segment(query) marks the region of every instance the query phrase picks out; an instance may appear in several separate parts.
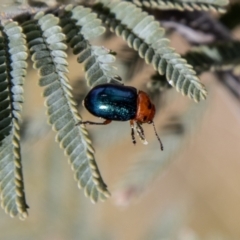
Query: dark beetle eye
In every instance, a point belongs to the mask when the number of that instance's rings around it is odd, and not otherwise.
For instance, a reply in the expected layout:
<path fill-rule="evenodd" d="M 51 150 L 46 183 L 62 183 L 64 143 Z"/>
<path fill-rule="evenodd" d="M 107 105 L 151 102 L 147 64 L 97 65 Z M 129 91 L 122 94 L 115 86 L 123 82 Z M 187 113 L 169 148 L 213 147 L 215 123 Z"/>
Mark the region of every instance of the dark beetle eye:
<path fill-rule="evenodd" d="M 152 107 L 152 105 L 150 101 L 148 104 L 148 109 L 151 109 Z"/>
<path fill-rule="evenodd" d="M 144 116 L 143 121 L 146 121 L 147 117 L 148 116 Z"/>

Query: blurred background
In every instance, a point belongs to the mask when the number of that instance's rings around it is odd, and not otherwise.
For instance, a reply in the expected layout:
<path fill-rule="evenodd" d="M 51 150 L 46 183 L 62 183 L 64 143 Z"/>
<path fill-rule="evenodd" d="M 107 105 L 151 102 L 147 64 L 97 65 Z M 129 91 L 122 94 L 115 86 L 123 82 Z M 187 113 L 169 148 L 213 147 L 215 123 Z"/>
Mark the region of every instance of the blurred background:
<path fill-rule="evenodd" d="M 23 222 L 17 218 L 13 219 L 6 215 L 2 209 L 0 213 L 0 240 L 66 240 L 70 239 L 109 240 L 236 240 L 240 238 L 240 114 L 237 84 L 231 88 L 231 78 L 222 79 L 223 74 L 219 77 L 210 73 L 204 73 L 199 76 L 207 88 L 209 94 L 207 100 L 197 104 L 166 86 L 162 91 L 151 82 L 150 77 L 154 72 L 151 66 L 146 65 L 121 39 L 107 32 L 97 43 L 117 52 L 117 60 L 118 72 L 126 84 L 148 92 L 156 106 L 155 124 L 165 148 L 162 153 L 151 125 L 144 126 L 145 134 L 149 144 L 144 146 L 137 138 L 137 145 L 132 145 L 129 122 L 114 122 L 107 126 L 87 126 L 95 149 L 97 162 L 104 180 L 107 184 L 112 196 L 103 203 L 92 204 L 77 187 L 71 169 L 63 152 L 55 141 L 55 134 L 48 125 L 42 90 L 38 85 L 38 77 L 30 62 L 25 87 L 25 98 L 22 128 L 22 153 L 26 195 L 29 206 L 29 217 Z M 82 70 L 69 49 L 69 77 L 80 112 L 84 120 L 97 120 L 82 107 L 81 102 L 88 90 Z M 168 30 L 167 34 L 172 39 L 171 44 L 181 55 L 189 49 L 189 41 L 177 31 Z M 23 9 L 27 5 L 22 1 L 0 1 L 3 7 L 10 12 Z M 240 28 L 235 25 L 231 32 L 235 39 L 240 39 Z M 55 3 L 52 1 L 44 1 L 50 5 Z M 214 15 L 213 19 L 219 17 Z"/>

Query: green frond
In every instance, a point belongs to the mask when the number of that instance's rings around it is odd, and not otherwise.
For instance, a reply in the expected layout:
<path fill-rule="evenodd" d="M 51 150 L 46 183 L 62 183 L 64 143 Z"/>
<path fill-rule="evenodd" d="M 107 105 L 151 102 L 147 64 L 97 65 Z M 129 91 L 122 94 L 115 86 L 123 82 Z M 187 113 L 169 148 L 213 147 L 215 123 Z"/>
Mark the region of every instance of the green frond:
<path fill-rule="evenodd" d="M 193 10 L 202 11 L 209 11 L 209 10 L 217 12 L 223 13 L 227 10 L 224 7 L 228 4 L 228 0 L 214 0 L 210 2 L 211 1 L 203 0 L 177 0 L 179 1 L 173 0 L 134 0 L 130 1 L 132 2 L 138 6 L 143 7 L 143 6 L 149 8 L 164 10 L 168 10 L 175 9 L 181 11 L 187 10 L 188 11 L 195 11 Z"/>
<path fill-rule="evenodd" d="M 20 138 L 20 113 L 22 109 L 23 95 L 23 85 L 25 78 L 27 65 L 26 60 L 28 55 L 26 46 L 25 45 L 25 35 L 23 34 L 21 29 L 15 21 L 6 21 L 2 23 L 1 30 L 2 36 L 0 39 L 0 98 L 0 118 L 1 116 L 0 125 L 0 178 L 1 206 L 12 217 L 19 215 L 20 219 L 25 219 L 27 216 L 27 206 L 25 198 L 21 159 Z"/>
<path fill-rule="evenodd" d="M 40 11 L 33 20 L 23 25 L 28 40 L 28 44 L 32 55 L 32 59 L 34 63 L 34 67 L 38 69 L 41 77 L 39 81 L 40 86 L 44 87 L 44 96 L 46 99 L 47 113 L 49 117 L 49 122 L 57 133 L 56 139 L 64 150 L 65 154 L 69 157 L 69 161 L 75 174 L 75 178 L 78 182 L 78 186 L 84 189 L 85 195 L 89 196 L 94 203 L 99 199 L 103 200 L 110 195 L 105 184 L 102 179 L 94 157 L 94 151 L 86 129 L 83 125 L 75 126 L 81 119 L 75 106 L 76 104 L 73 99 L 68 79 L 66 75 L 68 71 L 67 65 L 67 56 L 64 50 L 67 48 L 64 42 L 66 37 L 59 25 L 59 19 L 50 13 L 45 15 Z"/>
<path fill-rule="evenodd" d="M 238 41 L 231 41 L 227 42 L 223 42 L 215 43 L 207 45 L 202 45 L 195 47 L 191 48 L 184 56 L 184 57 L 194 68 L 197 72 L 201 72 L 209 70 L 213 71 L 226 70 L 232 69 L 236 66 L 240 64 L 240 42 Z"/>
<path fill-rule="evenodd" d="M 133 4 L 119 1 L 101 0 L 99 4 L 93 9 L 99 13 L 99 15 L 105 23 L 109 25 L 110 29 L 118 35 L 122 36 L 124 40 L 126 40 L 129 46 L 135 49 L 141 57 L 145 59 L 146 63 L 151 63 L 155 69 L 162 75 L 166 74 L 166 77 L 170 84 L 173 86 L 184 95 L 186 95 L 197 102 L 206 98 L 207 92 L 203 84 L 199 80 L 191 65 L 188 64 L 187 61 L 177 54 L 173 48 L 169 47 L 169 40 L 164 37 L 164 29 L 159 26 L 159 22 L 155 21 L 153 17 L 142 11 Z"/>
<path fill-rule="evenodd" d="M 180 118 L 179 122 L 182 126 L 183 132 L 175 131 L 161 133 L 161 139 L 165 147 L 161 154 L 156 153 L 154 152 L 159 151 L 159 147 L 158 143 L 154 144 L 152 148 L 147 150 L 143 153 L 141 153 L 136 163 L 131 166 L 117 186 L 116 195 L 119 196 L 119 195 L 129 203 L 134 198 L 138 197 L 144 193 L 151 185 L 152 181 L 161 175 L 166 168 L 168 166 L 175 160 L 180 151 L 186 147 L 186 144 L 189 139 L 196 130 L 205 112 L 208 105 L 207 102 L 201 102 L 197 108 L 192 103 L 190 106 L 183 114 Z"/>
<path fill-rule="evenodd" d="M 199 74 L 205 71 L 223 71 L 232 70 L 237 73 L 240 63 L 240 54 L 239 56 L 240 48 L 240 41 L 226 41 L 222 42 L 212 43 L 208 45 L 202 45 L 196 46 L 192 48 L 183 56 L 189 64 L 191 64 L 194 68 Z M 151 79 L 148 83 L 147 86 L 150 91 L 158 90 L 162 91 L 170 87 L 166 80 L 165 76 L 162 76 L 157 73 Z"/>
<path fill-rule="evenodd" d="M 113 65 L 115 58 L 110 52 L 107 48 L 96 46 L 92 46 L 89 40 L 96 38 L 104 32 L 105 28 L 101 26 L 101 20 L 97 18 L 97 14 L 91 12 L 91 9 L 80 6 L 74 7 L 71 4 L 65 7 L 63 14 L 61 18 L 60 24 L 63 30 L 67 37 L 67 41 L 73 50 L 73 54 L 78 54 L 78 62 L 84 64 L 85 75 L 88 85 L 92 87 L 99 84 L 108 83 L 115 83 L 119 84 L 120 78 L 116 73 L 116 69 Z"/>
<path fill-rule="evenodd" d="M 115 66 L 110 65 L 115 61 L 115 57 L 111 54 L 110 55 L 110 50 L 104 47 L 95 46 L 91 46 L 89 49 L 89 55 L 84 57 L 81 57 L 84 55 L 80 54 L 78 60 L 79 62 L 83 61 L 84 63 L 84 69 L 86 73 L 86 78 L 89 86 L 93 87 L 99 84 L 107 83 L 111 83 L 120 84 L 121 78 L 117 75 Z"/>

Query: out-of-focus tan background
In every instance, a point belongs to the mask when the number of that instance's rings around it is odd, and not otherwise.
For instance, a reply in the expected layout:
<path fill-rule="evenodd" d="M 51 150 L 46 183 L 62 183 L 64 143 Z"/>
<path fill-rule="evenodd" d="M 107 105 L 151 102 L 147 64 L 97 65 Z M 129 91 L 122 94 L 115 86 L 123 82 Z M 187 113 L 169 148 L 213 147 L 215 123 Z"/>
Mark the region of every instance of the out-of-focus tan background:
<path fill-rule="evenodd" d="M 158 143 L 151 126 L 144 126 L 149 145 L 145 146 L 139 142 L 134 147 L 131 142 L 129 123 L 121 123 L 115 122 L 108 126 L 88 126 L 96 152 L 96 156 L 101 173 L 113 196 L 103 203 L 92 204 L 78 188 L 66 158 L 54 139 L 55 134 L 46 123 L 45 109 L 43 105 L 44 100 L 41 96 L 42 89 L 37 84 L 38 80 L 36 72 L 32 70 L 30 65 L 25 87 L 25 100 L 23 117 L 26 127 L 23 137 L 22 150 L 26 194 L 29 207 L 29 216 L 25 221 L 21 221 L 17 218 L 12 219 L 0 210 L 0 239 L 7 240 L 67 240 L 71 239 L 92 240 L 208 240 L 234 240 L 240 239 L 240 113 L 239 104 L 224 87 L 217 82 L 213 75 L 205 74 L 201 76 L 209 91 L 208 100 L 200 105 L 193 103 L 174 90 L 170 90 L 168 94 L 160 102 L 159 98 L 154 98 L 158 107 L 164 105 L 163 109 L 157 107 L 156 125 L 163 142 L 166 152 L 171 146 L 171 141 L 167 140 L 168 132 L 164 130 L 164 126 L 169 123 L 169 118 L 176 115 L 177 119 L 181 119 L 181 113 L 190 103 L 193 109 L 202 108 L 198 116 L 189 114 L 188 118 L 193 126 L 189 135 L 182 134 L 177 135 L 181 147 L 169 163 L 149 182 L 143 194 L 138 193 L 139 189 L 131 188 L 126 188 L 129 175 L 125 173 L 138 161 L 156 159 L 156 163 L 161 161 L 162 153 L 159 148 Z M 132 81 L 127 83 L 137 87 L 144 88 L 152 68 L 138 69 Z M 70 79 L 73 85 L 82 77 L 81 66 L 76 63 L 76 57 L 69 56 Z M 185 40 L 175 37 L 172 43 L 180 52 L 184 52 Z M 115 39 L 105 44 L 113 50 L 118 50 L 123 41 Z M 96 119 L 82 109 L 81 112 L 84 119 Z M 119 65 L 119 70 L 124 70 L 124 66 Z"/>

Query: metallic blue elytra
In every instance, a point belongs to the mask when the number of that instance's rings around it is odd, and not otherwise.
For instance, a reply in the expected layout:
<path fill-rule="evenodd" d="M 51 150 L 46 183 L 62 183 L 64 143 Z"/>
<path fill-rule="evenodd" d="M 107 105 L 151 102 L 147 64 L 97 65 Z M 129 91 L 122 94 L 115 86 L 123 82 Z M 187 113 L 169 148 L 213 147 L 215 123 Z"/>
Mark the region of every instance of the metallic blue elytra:
<path fill-rule="evenodd" d="M 124 121 L 130 120 L 135 118 L 137 109 L 137 98 L 138 94 L 136 88 L 127 86 L 112 84 L 102 84 L 95 87 L 88 93 L 84 100 L 84 105 L 89 112 L 94 115 L 102 118 L 107 120 Z"/>

